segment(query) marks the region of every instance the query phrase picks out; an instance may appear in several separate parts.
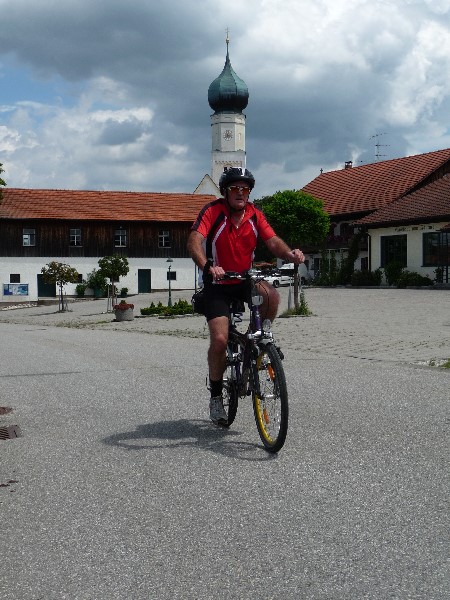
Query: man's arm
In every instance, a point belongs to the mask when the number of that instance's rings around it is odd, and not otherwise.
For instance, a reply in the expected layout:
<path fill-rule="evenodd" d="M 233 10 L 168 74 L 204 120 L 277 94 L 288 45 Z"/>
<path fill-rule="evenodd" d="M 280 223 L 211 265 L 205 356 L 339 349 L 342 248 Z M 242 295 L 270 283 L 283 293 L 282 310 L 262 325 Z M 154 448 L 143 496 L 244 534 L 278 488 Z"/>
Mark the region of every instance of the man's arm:
<path fill-rule="evenodd" d="M 188 238 L 187 247 L 189 254 L 194 262 L 202 271 L 207 261 L 207 259 L 203 245 L 204 238 L 203 235 L 196 231 L 191 231 L 191 232 Z"/>
<path fill-rule="evenodd" d="M 278 236 L 273 236 L 265 242 L 267 247 L 272 254 L 276 257 L 295 264 L 299 264 L 304 262 L 305 258 L 303 252 L 298 249 L 291 250 L 287 244 Z"/>
<path fill-rule="evenodd" d="M 195 264 L 203 271 L 207 262 L 207 258 L 204 250 L 203 243 L 204 238 L 203 235 L 196 231 L 192 231 L 189 236 L 187 246 L 188 251 Z M 222 278 L 225 272 L 221 266 L 211 266 L 209 270 L 210 275 L 216 280 Z"/>

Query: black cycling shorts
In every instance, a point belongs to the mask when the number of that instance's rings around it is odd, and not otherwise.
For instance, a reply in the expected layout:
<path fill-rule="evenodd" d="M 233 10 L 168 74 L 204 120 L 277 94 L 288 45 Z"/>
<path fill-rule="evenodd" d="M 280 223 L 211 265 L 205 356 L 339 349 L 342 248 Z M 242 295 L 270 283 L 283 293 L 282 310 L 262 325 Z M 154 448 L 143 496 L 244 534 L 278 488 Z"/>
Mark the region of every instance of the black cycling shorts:
<path fill-rule="evenodd" d="M 207 321 L 217 317 L 223 316 L 230 317 L 230 305 L 233 300 L 237 300 L 243 302 L 249 302 L 251 293 L 250 282 L 244 281 L 234 284 L 213 284 L 205 285 L 204 289 L 205 299 L 205 314 Z"/>

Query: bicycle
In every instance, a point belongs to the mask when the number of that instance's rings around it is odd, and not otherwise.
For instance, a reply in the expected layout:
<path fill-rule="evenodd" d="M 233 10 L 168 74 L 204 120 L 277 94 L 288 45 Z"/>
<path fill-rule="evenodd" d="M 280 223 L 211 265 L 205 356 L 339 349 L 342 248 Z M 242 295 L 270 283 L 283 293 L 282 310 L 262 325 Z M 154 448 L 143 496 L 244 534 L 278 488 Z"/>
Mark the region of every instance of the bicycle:
<path fill-rule="evenodd" d="M 259 308 L 263 300 L 256 287 L 256 283 L 264 278 L 247 272 L 241 273 L 227 272 L 224 278 L 249 281 L 252 289 L 248 303 L 250 314 L 249 325 L 245 332 L 239 331 L 237 325 L 242 322 L 243 304 L 236 301 L 230 302 L 229 333 L 226 362 L 226 370 L 224 374 L 223 393 L 224 407 L 228 417 L 225 427 L 231 426 L 236 416 L 239 399 L 251 395 L 256 426 L 263 445 L 268 452 L 277 453 L 285 443 L 288 427 L 288 396 L 285 373 L 282 363 L 283 356 L 280 348 L 276 346 L 271 329 L 269 320 L 262 321 Z"/>

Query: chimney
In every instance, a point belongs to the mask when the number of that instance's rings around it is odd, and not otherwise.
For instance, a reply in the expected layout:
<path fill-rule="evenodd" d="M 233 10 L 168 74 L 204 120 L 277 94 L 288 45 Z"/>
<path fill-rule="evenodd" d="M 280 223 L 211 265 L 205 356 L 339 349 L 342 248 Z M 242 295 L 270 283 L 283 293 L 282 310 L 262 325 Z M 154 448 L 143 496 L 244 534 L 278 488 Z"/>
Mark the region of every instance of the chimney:
<path fill-rule="evenodd" d="M 352 163 L 353 165 L 352 161 L 346 161 L 344 167 L 344 169 L 351 169 L 352 167 Z"/>

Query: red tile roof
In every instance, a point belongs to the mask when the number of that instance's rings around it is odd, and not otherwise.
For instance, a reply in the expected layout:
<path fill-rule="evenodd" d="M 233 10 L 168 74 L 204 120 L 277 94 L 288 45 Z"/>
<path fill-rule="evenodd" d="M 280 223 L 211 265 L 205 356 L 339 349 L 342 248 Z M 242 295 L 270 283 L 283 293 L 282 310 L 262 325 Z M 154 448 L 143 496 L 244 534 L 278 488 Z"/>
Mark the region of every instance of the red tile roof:
<path fill-rule="evenodd" d="M 69 220 L 160 221 L 193 222 L 201 208 L 207 203 L 215 200 L 215 196 L 177 193 L 153 193 L 106 191 L 85 191 L 5 188 L 2 193 L 4 198 L 0 202 L 0 219 L 54 219 Z"/>
<path fill-rule="evenodd" d="M 377 211 L 357 221 L 356 224 L 375 225 L 391 224 L 398 223 L 424 221 L 444 221 L 450 218 L 450 176 L 444 176 L 444 177 L 431 183 Z"/>
<path fill-rule="evenodd" d="M 322 174 L 301 189 L 306 192 L 323 201 L 325 210 L 331 215 L 339 215 L 369 212 L 380 208 L 412 191 L 417 185 L 450 160 L 450 149 L 433 152 L 328 172 Z"/>

